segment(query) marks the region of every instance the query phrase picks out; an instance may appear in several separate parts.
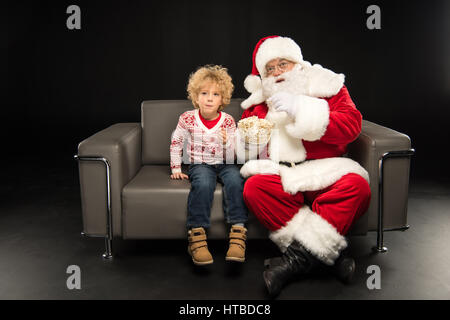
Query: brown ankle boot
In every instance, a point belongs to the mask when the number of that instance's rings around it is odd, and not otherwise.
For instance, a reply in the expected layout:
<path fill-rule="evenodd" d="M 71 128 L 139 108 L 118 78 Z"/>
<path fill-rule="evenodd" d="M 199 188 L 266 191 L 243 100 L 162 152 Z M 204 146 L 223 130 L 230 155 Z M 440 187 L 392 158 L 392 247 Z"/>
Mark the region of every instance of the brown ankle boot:
<path fill-rule="evenodd" d="M 247 229 L 244 227 L 236 226 L 232 226 L 229 236 L 230 240 L 229 244 L 229 248 L 226 257 L 226 261 L 245 262 L 246 239 L 246 235 Z"/>
<path fill-rule="evenodd" d="M 201 227 L 197 228 L 193 228 L 188 231 L 188 239 L 189 243 L 188 248 L 188 253 L 190 254 L 195 265 L 205 265 L 213 263 L 213 259 L 211 253 L 209 252 L 206 240 L 207 239 L 206 234 L 204 228 Z"/>

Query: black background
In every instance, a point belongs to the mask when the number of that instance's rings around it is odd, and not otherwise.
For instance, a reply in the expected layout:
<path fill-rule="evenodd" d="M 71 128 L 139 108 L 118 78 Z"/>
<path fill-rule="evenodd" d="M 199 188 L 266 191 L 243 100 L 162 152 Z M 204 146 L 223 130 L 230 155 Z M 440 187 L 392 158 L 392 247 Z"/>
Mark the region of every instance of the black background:
<path fill-rule="evenodd" d="M 150 99 L 184 99 L 188 75 L 199 66 L 210 63 L 223 65 L 228 68 L 236 88 L 234 97 L 248 97 L 242 83 L 251 70 L 251 56 L 254 46 L 260 38 L 269 35 L 289 36 L 301 46 L 304 59 L 346 75 L 346 84 L 354 101 L 365 119 L 387 126 L 409 135 L 417 152 L 412 162 L 412 175 L 435 175 L 435 179 L 442 178 L 442 166 L 446 166 L 446 157 L 450 100 L 450 1 L 227 1 L 120 1 L 10 1 L 3 12 L 3 25 L 2 58 L 2 149 L 8 157 L 50 156 L 70 162 L 79 142 L 98 131 L 116 122 L 140 122 L 140 102 Z M 377 4 L 381 9 L 381 30 L 370 30 L 366 28 L 367 6 Z M 81 7 L 81 30 L 68 30 L 66 9 L 71 3 Z"/>

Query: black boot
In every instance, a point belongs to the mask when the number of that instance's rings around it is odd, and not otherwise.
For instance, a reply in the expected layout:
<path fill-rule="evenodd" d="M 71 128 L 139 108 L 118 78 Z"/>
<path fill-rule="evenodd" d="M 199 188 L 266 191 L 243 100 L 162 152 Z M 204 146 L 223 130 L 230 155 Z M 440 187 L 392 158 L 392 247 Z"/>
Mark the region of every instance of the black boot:
<path fill-rule="evenodd" d="M 334 275 L 341 281 L 346 284 L 352 283 L 353 278 L 356 268 L 355 260 L 351 257 L 346 255 L 341 255 L 335 262 L 333 266 L 327 268 L 328 272 L 330 272 Z M 283 264 L 283 257 L 275 257 L 269 258 L 264 260 L 264 268 L 267 269 L 273 268 L 276 266 Z"/>
<path fill-rule="evenodd" d="M 307 274 L 315 267 L 320 264 L 320 261 L 313 256 L 298 242 L 293 242 L 287 249 L 280 259 L 274 258 L 266 260 L 269 267 L 263 272 L 264 281 L 270 297 L 274 297 L 277 296 L 285 285 L 296 277 L 302 275 Z"/>
<path fill-rule="evenodd" d="M 270 269 L 268 268 L 274 267 L 283 263 L 282 257 L 281 256 L 279 257 L 268 258 L 264 260 L 264 268 L 266 269 Z"/>
<path fill-rule="evenodd" d="M 334 264 L 331 268 L 333 274 L 344 283 L 347 284 L 351 283 L 352 280 L 355 272 L 356 268 L 355 260 L 351 257 L 343 254 L 337 259 Z"/>

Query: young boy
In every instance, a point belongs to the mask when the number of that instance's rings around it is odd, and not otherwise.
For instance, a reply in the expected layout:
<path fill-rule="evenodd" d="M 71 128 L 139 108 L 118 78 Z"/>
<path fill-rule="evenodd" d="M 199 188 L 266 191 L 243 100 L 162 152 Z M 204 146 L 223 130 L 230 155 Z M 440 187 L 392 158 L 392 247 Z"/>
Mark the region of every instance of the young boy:
<path fill-rule="evenodd" d="M 245 243 L 247 229 L 243 226 L 247 219 L 248 214 L 243 198 L 243 180 L 236 165 L 234 165 L 234 154 L 236 125 L 233 117 L 221 111 L 229 104 L 234 87 L 225 67 L 208 65 L 199 69 L 194 73 L 190 75 L 187 91 L 195 109 L 186 112 L 181 115 L 172 139 L 170 148 L 172 179 L 189 179 L 191 183 L 187 206 L 188 251 L 195 265 L 205 265 L 213 263 L 213 259 L 207 245 L 205 228 L 210 227 L 210 214 L 217 178 L 223 185 L 224 212 L 227 223 L 231 224 L 229 248 L 226 257 L 227 261 L 245 262 Z M 188 176 L 181 172 L 181 166 L 184 142 L 188 142 L 185 151 L 190 161 Z"/>

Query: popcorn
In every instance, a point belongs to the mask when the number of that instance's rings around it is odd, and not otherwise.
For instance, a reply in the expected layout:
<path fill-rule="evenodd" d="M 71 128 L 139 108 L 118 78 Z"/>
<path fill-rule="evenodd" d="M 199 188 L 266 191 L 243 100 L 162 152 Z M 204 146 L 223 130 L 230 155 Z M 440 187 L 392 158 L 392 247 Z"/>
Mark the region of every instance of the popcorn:
<path fill-rule="evenodd" d="M 252 116 L 241 120 L 238 123 L 238 128 L 240 133 L 242 137 L 244 137 L 246 143 L 255 144 L 267 144 L 270 140 L 272 129 L 275 125 L 269 121 L 265 119 L 261 119 L 256 116 Z"/>

